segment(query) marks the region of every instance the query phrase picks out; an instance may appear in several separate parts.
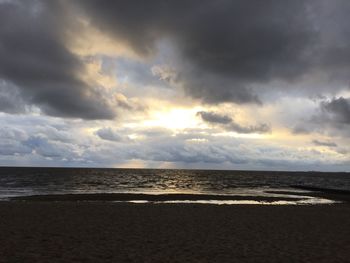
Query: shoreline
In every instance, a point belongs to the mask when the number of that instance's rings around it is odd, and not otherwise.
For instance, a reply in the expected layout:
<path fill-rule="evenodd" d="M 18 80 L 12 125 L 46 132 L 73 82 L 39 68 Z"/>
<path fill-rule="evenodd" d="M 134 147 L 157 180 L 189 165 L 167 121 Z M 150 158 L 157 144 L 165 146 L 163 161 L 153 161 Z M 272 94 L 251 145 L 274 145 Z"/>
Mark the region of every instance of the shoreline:
<path fill-rule="evenodd" d="M 76 194 L 48 194 L 10 197 L 7 201 L 58 202 L 94 201 L 115 202 L 124 202 L 175 203 L 194 202 L 203 203 L 207 201 L 209 204 L 217 201 L 218 204 L 225 202 L 235 204 L 236 201 L 239 204 L 246 200 L 248 205 L 250 200 L 254 205 L 254 202 L 259 202 L 269 204 L 281 204 L 285 201 L 285 204 L 292 204 L 293 202 L 297 204 L 312 204 L 333 203 L 350 203 L 350 191 L 318 188 L 301 186 L 291 186 L 293 189 L 307 191 L 305 192 L 300 192 L 285 190 L 276 190 L 272 189 L 265 192 L 266 196 L 262 195 L 238 195 L 216 194 L 201 194 L 179 193 L 169 193 L 165 194 L 153 193 L 94 193 L 88 194 L 84 193 Z"/>
<path fill-rule="evenodd" d="M 106 194 L 102 193 L 98 193 L 94 194 L 63 194 L 41 195 L 22 196 L 10 198 L 10 201 L 54 201 L 58 202 L 81 201 L 121 201 L 119 202 L 128 201 L 146 201 L 151 202 L 174 201 L 204 201 L 217 200 L 224 201 L 247 200 L 270 202 L 279 201 L 290 201 L 301 200 L 301 198 L 283 197 L 262 196 L 228 195 L 221 195 L 199 194 L 153 194 L 119 193 L 110 193 Z"/>

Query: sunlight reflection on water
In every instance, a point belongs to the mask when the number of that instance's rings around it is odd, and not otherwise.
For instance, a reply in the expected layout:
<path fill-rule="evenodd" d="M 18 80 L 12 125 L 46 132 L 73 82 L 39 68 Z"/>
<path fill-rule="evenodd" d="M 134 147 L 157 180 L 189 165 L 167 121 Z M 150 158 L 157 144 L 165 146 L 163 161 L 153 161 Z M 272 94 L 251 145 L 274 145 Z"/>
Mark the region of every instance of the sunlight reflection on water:
<path fill-rule="evenodd" d="M 144 204 L 150 203 L 157 204 L 200 204 L 223 205 L 310 205 L 331 204 L 340 203 L 339 201 L 335 201 L 327 199 L 319 198 L 312 198 L 308 199 L 292 201 L 276 201 L 268 202 L 264 201 L 248 200 L 181 200 L 161 201 L 153 202 L 145 200 L 135 200 L 125 201 L 129 203 Z M 120 201 L 114 201 L 117 202 L 122 202 Z"/>
<path fill-rule="evenodd" d="M 221 171 L 199 170 L 173 170 L 151 169 L 92 169 L 71 168 L 67 169 L 53 168 L 0 168 L 0 199 L 18 196 L 63 194 L 104 194 L 119 193 L 156 195 L 163 194 L 198 194 L 213 195 L 212 200 L 200 200 L 187 202 L 222 204 L 274 204 L 278 205 L 289 204 L 329 204 L 334 202 L 327 199 L 311 197 L 308 191 L 291 188 L 290 185 L 297 185 L 336 189 L 350 190 L 350 178 L 348 174 L 336 173 L 324 173 L 312 172 L 308 173 L 292 172 L 246 171 Z M 247 196 L 247 200 L 215 200 L 216 195 Z M 248 200 L 252 197 L 273 197 L 280 201 L 267 202 Z M 287 198 L 296 200 L 282 201 Z M 187 201 L 181 200 L 177 203 Z"/>

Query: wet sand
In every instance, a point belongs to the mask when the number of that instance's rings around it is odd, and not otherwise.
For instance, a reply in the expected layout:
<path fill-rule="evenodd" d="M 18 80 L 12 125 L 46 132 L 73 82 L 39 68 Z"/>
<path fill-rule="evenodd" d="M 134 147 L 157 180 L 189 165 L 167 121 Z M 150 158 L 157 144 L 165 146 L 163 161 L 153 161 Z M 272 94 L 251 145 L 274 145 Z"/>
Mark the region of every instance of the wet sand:
<path fill-rule="evenodd" d="M 350 205 L 346 203 L 331 205 L 297 206 L 270 206 L 240 205 L 230 206 L 182 204 L 136 204 L 105 202 L 76 202 L 13 201 L 0 203 L 0 262 L 207 262 L 350 262 Z"/>

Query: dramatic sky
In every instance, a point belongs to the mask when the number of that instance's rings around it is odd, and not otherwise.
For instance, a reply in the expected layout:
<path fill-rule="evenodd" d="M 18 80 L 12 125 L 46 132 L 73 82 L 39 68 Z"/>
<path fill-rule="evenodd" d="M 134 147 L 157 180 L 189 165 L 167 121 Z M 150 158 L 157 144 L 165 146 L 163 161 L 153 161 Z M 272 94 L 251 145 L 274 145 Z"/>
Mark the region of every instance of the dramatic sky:
<path fill-rule="evenodd" d="M 350 171 L 350 1 L 346 0 L 155 0 L 146 1 L 122 0 L 118 1 L 76 0 L 43 1 L 39 0 L 0 0 L 0 165 L 184 168 Z"/>

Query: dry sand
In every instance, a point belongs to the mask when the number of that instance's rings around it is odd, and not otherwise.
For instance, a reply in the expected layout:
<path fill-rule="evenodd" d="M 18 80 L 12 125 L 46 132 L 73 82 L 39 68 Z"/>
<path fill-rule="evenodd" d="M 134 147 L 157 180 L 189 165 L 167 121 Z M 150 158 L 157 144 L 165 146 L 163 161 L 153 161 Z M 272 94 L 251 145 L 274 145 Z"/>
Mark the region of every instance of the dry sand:
<path fill-rule="evenodd" d="M 263 206 L 243 205 L 229 206 L 178 204 L 134 204 L 103 202 L 68 202 L 15 201 L 11 202 L 0 202 L 0 262 L 177 262 L 328 262 L 350 262 L 350 204 L 306 206 Z"/>

